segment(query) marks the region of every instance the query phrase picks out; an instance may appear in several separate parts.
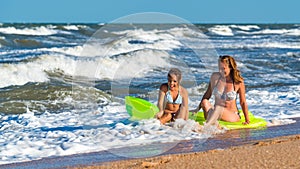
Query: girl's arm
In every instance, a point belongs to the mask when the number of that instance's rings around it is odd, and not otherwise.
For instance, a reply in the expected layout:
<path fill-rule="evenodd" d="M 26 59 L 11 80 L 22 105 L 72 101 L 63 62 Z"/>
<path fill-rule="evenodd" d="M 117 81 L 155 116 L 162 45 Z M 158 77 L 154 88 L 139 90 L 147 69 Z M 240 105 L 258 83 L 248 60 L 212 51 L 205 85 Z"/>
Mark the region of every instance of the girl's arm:
<path fill-rule="evenodd" d="M 185 120 L 188 120 L 189 115 L 188 102 L 188 93 L 186 89 L 182 87 L 181 86 L 182 90 L 181 88 L 182 92 L 181 93 L 182 97 L 183 101 L 182 99 L 182 104 L 180 106 L 179 115 L 178 113 L 178 118 L 181 118 Z"/>
<path fill-rule="evenodd" d="M 164 87 L 164 84 L 162 84 L 160 88 L 158 96 L 158 100 L 157 105 L 159 109 L 159 112 L 157 112 L 156 117 L 159 118 L 163 115 L 164 111 L 164 102 L 165 94 L 167 94 L 163 91 Z"/>

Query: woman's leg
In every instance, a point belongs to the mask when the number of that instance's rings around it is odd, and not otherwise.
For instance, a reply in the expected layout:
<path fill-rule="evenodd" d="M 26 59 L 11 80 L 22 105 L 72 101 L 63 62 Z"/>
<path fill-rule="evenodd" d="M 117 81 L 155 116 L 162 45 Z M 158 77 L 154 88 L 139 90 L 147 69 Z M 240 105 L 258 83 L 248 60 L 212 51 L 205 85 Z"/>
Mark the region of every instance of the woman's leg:
<path fill-rule="evenodd" d="M 208 99 L 203 99 L 201 103 L 201 106 L 204 112 L 204 116 L 206 120 L 208 117 L 209 111 L 210 113 L 213 109 L 213 106 L 212 105 L 209 101 Z"/>
<path fill-rule="evenodd" d="M 206 124 L 217 124 L 219 119 L 223 120 L 224 121 L 231 122 L 235 122 L 240 121 L 240 118 L 238 114 L 234 112 L 232 112 L 226 109 L 222 106 L 217 106 L 219 105 L 215 106 L 215 109 L 211 112 L 209 112 L 208 117 L 206 122 L 208 123 Z"/>
<path fill-rule="evenodd" d="M 240 117 L 237 112 L 233 112 L 226 110 L 224 110 L 224 112 L 221 117 L 222 120 L 225 121 L 232 122 L 236 122 L 240 121 Z"/>
<path fill-rule="evenodd" d="M 214 125 L 218 125 L 218 121 L 222 115 L 224 110 L 224 107 L 220 106 L 217 105 L 213 111 L 212 108 L 208 115 L 206 122 L 206 124 Z"/>

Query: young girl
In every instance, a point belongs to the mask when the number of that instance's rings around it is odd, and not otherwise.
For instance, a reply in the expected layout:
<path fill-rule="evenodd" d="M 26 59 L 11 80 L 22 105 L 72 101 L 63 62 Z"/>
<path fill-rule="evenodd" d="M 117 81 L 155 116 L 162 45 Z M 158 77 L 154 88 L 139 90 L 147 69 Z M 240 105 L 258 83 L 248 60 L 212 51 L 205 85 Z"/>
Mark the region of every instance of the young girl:
<path fill-rule="evenodd" d="M 165 83 L 160 86 L 160 88 L 158 100 L 158 105 L 159 111 L 156 115 L 156 117 L 160 120 L 161 124 L 165 124 L 166 122 L 173 121 L 176 119 L 183 118 L 181 119 L 187 120 L 188 118 L 188 93 L 186 89 L 180 85 L 180 83 L 182 79 L 182 75 L 180 70 L 176 68 L 171 68 L 168 74 L 168 83 Z"/>

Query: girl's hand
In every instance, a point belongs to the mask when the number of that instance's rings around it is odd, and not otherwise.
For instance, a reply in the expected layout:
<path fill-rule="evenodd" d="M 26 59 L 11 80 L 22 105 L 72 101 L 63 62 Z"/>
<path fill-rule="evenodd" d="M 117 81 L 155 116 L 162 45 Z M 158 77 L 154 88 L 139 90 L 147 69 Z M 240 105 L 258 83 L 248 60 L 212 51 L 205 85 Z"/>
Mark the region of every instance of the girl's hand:
<path fill-rule="evenodd" d="M 162 116 L 163 115 L 163 111 L 159 111 L 161 112 L 156 113 L 155 117 L 158 119 L 160 119 Z"/>

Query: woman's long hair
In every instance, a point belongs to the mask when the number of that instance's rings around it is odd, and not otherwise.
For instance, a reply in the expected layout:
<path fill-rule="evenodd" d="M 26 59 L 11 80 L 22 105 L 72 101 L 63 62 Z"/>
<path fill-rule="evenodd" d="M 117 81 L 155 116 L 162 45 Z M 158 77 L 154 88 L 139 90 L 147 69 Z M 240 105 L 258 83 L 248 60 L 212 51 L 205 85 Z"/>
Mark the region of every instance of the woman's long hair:
<path fill-rule="evenodd" d="M 224 63 L 228 65 L 230 69 L 230 73 L 231 77 L 235 83 L 239 83 L 243 81 L 243 77 L 242 77 L 240 72 L 237 68 L 237 65 L 235 60 L 232 56 L 226 55 L 224 55 L 219 57 L 220 62 Z"/>

